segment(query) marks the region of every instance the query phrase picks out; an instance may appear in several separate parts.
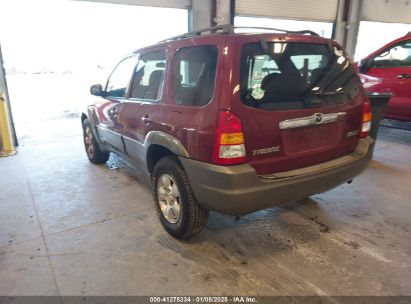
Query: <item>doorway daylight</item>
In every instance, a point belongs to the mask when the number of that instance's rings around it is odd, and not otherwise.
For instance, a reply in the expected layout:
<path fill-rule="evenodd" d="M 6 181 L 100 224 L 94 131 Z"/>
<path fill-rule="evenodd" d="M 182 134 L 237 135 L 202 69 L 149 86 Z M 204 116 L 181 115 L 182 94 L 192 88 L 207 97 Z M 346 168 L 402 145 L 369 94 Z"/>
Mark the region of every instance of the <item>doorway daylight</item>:
<path fill-rule="evenodd" d="M 139 48 L 188 31 L 188 11 L 184 9 L 160 8 L 81 1 L 53 0 L 25 1 L 1 0 L 0 5 L 1 16 L 0 21 L 0 35 L 12 110 L 18 139 L 22 145 L 58 140 L 73 136 L 82 136 L 79 118 L 81 113 L 93 99 L 88 90 L 92 84 L 98 83 L 102 84 L 115 66 L 125 55 Z"/>

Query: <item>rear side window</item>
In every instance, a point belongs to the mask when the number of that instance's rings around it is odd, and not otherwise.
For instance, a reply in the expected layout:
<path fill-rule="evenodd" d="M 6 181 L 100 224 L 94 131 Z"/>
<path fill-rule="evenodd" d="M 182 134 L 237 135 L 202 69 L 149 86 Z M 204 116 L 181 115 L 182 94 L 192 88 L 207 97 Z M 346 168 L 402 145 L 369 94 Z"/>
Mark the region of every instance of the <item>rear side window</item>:
<path fill-rule="evenodd" d="M 135 69 L 131 90 L 130 97 L 131 98 L 153 101 L 161 99 L 164 80 L 164 72 L 166 64 L 165 52 L 155 52 L 142 55 Z"/>
<path fill-rule="evenodd" d="M 344 57 L 343 52 L 337 48 L 326 45 L 318 44 L 294 43 L 268 43 L 266 48 L 258 43 L 244 45 L 242 52 L 241 63 L 240 88 L 242 101 L 250 106 L 271 110 L 280 110 L 299 109 L 322 106 L 347 102 L 358 94 L 360 81 L 348 59 Z"/>
<path fill-rule="evenodd" d="M 211 101 L 214 92 L 218 51 L 215 46 L 197 46 L 193 47 L 180 48 L 176 53 L 173 62 L 172 83 L 173 96 L 175 103 L 180 104 L 194 106 L 202 106 L 207 104 Z"/>

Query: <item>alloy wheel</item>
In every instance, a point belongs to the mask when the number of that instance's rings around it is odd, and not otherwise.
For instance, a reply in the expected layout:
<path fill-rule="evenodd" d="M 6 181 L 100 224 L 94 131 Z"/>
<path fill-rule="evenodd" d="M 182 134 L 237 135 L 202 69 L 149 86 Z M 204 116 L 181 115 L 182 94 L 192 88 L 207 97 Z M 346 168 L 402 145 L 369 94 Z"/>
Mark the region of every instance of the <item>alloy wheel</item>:
<path fill-rule="evenodd" d="M 181 216 L 181 204 L 180 202 L 181 198 L 179 190 L 177 185 L 173 177 L 168 174 L 163 174 L 158 178 L 157 189 L 157 195 L 161 212 L 167 221 L 174 224 L 178 222 Z"/>

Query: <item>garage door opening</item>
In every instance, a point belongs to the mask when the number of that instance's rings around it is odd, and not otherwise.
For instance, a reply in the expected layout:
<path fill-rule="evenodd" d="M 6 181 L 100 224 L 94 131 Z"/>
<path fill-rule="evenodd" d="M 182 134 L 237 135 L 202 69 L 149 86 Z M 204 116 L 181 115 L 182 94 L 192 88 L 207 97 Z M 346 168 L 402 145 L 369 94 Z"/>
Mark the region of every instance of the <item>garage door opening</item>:
<path fill-rule="evenodd" d="M 165 38 L 186 32 L 188 27 L 188 11 L 184 9 L 149 7 L 79 1 L 19 1 L 8 0 L 0 2 L 0 10 L 2 14 L 0 21 L 0 34 L 7 80 L 16 130 L 20 143 L 24 145 L 30 142 L 42 142 L 80 135 L 81 131 L 79 119 L 81 111 L 85 109 L 92 99 L 89 90 L 90 85 L 99 83 L 104 85 L 105 80 L 119 60 L 129 53 L 139 48 L 156 42 Z"/>
<path fill-rule="evenodd" d="M 395 23 L 376 22 L 366 21 L 361 21 L 360 24 L 359 31 L 354 59 L 357 61 L 363 58 L 382 47 L 386 44 L 392 41 L 405 35 L 411 31 L 411 24 Z"/>

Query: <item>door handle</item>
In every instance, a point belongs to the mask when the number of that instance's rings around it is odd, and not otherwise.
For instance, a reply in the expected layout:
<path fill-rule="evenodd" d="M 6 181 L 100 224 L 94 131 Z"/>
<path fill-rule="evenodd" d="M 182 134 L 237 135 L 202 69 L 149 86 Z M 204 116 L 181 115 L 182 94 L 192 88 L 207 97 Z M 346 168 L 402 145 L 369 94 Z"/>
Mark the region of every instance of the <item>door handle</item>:
<path fill-rule="evenodd" d="M 109 110 L 112 115 L 117 115 L 119 113 L 119 109 L 117 107 L 113 107 Z"/>
<path fill-rule="evenodd" d="M 151 123 L 152 121 L 152 120 L 149 115 L 146 115 L 140 119 L 145 123 L 143 124 L 146 124 L 147 125 Z"/>
<path fill-rule="evenodd" d="M 401 75 L 397 75 L 397 78 L 403 79 L 406 78 L 411 78 L 411 74 L 399 74 Z"/>

